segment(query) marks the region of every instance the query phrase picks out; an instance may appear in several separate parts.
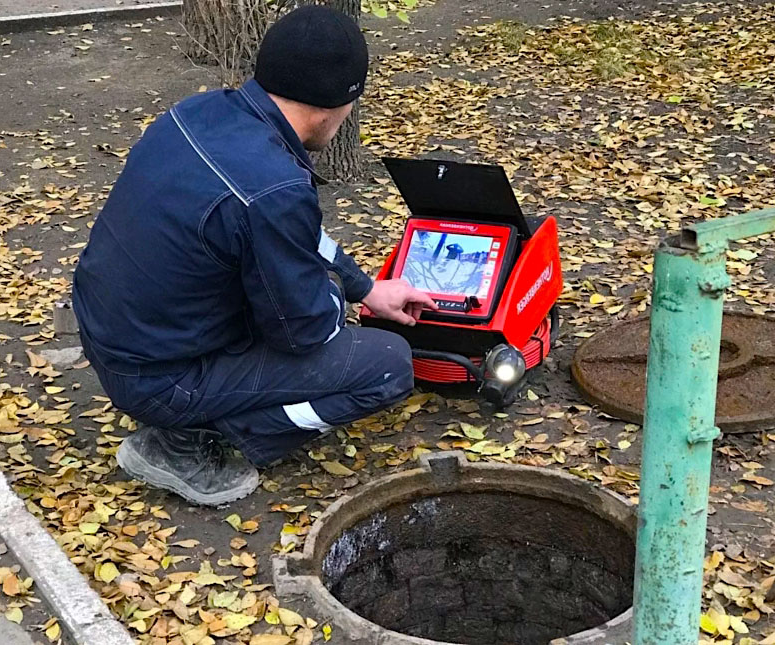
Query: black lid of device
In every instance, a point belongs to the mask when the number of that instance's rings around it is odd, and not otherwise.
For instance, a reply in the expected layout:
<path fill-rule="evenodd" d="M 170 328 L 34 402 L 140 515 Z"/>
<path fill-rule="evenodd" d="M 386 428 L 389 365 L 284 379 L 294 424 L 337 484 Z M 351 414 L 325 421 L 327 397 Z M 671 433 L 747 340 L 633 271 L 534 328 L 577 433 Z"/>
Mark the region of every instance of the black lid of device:
<path fill-rule="evenodd" d="M 413 216 L 419 217 L 472 219 L 516 225 L 523 240 L 530 238 L 530 232 L 505 172 L 501 166 L 478 164 L 465 164 L 451 161 L 384 158 L 383 161 Z"/>

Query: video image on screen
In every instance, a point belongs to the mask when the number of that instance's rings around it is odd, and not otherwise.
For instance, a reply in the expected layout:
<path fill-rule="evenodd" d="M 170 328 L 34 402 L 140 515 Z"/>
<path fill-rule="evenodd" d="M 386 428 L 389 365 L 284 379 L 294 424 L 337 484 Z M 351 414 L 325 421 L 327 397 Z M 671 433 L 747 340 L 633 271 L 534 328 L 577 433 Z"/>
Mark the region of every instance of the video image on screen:
<path fill-rule="evenodd" d="M 493 238 L 472 235 L 452 234 L 430 231 L 415 230 L 413 234 L 401 277 L 417 289 L 431 293 L 455 295 L 471 295 L 486 296 L 492 276 L 488 274 L 494 264 L 488 262 Z"/>

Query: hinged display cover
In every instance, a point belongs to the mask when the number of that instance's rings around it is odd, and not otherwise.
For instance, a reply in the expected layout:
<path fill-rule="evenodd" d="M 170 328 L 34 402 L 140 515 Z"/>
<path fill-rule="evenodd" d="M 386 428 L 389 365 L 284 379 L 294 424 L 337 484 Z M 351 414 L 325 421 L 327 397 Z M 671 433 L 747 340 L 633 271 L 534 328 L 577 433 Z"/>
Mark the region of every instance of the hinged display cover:
<path fill-rule="evenodd" d="M 508 224 L 516 226 L 521 239 L 528 240 L 531 234 L 504 170 L 499 166 L 476 164 L 464 164 L 450 161 L 385 158 L 383 161 L 413 216 L 459 220 L 475 220 Z"/>

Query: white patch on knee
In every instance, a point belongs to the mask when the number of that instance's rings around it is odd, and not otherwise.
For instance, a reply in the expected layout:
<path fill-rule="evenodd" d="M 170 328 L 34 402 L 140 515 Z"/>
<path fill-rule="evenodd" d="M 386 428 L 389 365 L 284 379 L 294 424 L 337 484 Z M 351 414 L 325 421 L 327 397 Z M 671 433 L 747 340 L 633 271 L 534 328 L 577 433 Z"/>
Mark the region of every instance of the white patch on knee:
<path fill-rule="evenodd" d="M 387 380 L 392 376 L 392 373 L 388 373 L 390 372 L 384 374 L 384 379 Z"/>
<path fill-rule="evenodd" d="M 332 427 L 321 419 L 314 410 L 309 401 L 290 405 L 284 405 L 283 408 L 290 421 L 296 426 L 300 428 L 325 432 Z"/>

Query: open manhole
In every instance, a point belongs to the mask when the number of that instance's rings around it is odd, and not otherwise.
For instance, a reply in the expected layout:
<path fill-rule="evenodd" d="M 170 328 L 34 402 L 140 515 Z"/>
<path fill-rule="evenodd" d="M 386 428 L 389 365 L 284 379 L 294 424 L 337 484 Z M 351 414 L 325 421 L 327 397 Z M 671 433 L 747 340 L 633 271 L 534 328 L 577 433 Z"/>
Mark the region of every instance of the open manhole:
<path fill-rule="evenodd" d="M 716 425 L 728 434 L 775 428 L 775 318 L 741 313 L 726 312 L 723 318 L 716 410 Z M 642 317 L 634 320 L 616 324 L 599 332 L 584 342 L 576 352 L 572 367 L 573 378 L 584 398 L 612 416 L 637 423 L 642 423 L 645 403 L 646 379 L 646 364 L 649 341 L 649 317 Z"/>
<path fill-rule="evenodd" d="M 622 498 L 563 472 L 500 464 L 469 464 L 461 452 L 425 454 L 422 468 L 382 478 L 363 487 L 357 495 L 344 497 L 327 509 L 310 532 L 303 553 L 278 557 L 274 562 L 275 584 L 280 595 L 301 595 L 314 602 L 319 615 L 328 617 L 353 640 L 376 645 L 464 644 L 469 645 L 538 645 L 623 643 L 629 640 L 634 568 L 636 517 L 632 506 Z"/>

